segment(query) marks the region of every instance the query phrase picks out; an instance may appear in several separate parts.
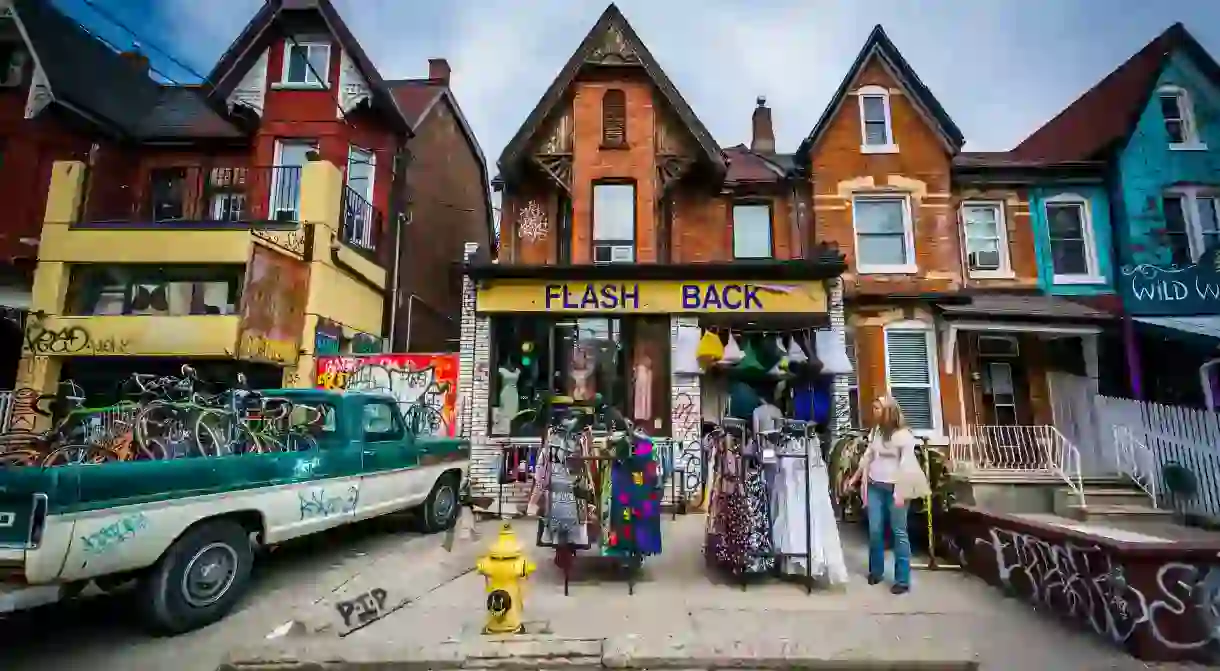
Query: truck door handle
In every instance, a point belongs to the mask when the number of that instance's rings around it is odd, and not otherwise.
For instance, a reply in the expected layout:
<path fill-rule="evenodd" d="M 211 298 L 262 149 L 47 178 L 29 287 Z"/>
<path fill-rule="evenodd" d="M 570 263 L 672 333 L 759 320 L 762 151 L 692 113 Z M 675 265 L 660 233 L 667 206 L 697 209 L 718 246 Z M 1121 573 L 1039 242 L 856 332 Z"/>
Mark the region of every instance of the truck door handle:
<path fill-rule="evenodd" d="M 373 450 L 364 450 L 363 453 L 364 456 L 375 456 L 376 452 Z"/>

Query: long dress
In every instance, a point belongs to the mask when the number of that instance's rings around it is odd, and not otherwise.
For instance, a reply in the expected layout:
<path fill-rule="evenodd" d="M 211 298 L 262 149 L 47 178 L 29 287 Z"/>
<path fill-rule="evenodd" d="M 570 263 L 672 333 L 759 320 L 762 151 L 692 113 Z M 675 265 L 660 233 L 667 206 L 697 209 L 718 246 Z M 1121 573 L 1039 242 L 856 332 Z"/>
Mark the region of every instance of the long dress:
<path fill-rule="evenodd" d="M 713 495 L 714 499 L 707 544 L 712 564 L 735 575 L 764 573 L 774 567 L 766 491 L 762 470 L 754 461 L 722 446 L 716 459 L 717 469 Z"/>
<path fill-rule="evenodd" d="M 783 573 L 798 576 L 806 576 L 806 551 L 810 553 L 811 562 L 810 576 L 831 584 L 843 584 L 848 582 L 848 572 L 844 558 L 835 515 L 830 499 L 829 477 L 816 438 L 808 438 L 814 443 L 809 446 L 810 459 L 791 457 L 778 459 L 777 472 L 772 490 L 771 506 L 774 517 L 773 536 L 777 551 L 781 553 L 801 555 L 785 557 L 780 568 Z M 806 447 L 800 439 L 788 441 L 777 449 L 780 454 L 805 454 Z M 806 548 L 806 522 L 804 509 L 807 503 L 812 543 Z M 809 496 L 806 500 L 806 477 L 809 483 Z"/>

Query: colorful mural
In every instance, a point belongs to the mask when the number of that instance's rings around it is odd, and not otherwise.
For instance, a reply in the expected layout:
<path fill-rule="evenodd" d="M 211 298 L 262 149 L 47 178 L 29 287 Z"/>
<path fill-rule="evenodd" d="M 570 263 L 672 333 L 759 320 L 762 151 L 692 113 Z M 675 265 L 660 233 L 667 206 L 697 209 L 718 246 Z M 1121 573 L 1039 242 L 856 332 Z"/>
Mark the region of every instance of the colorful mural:
<path fill-rule="evenodd" d="M 299 357 L 301 335 L 305 322 L 305 308 L 308 297 L 309 267 L 305 262 L 279 253 L 261 245 L 255 244 L 249 261 L 241 303 L 241 323 L 237 346 L 238 358 L 282 365 L 294 365 Z"/>
<path fill-rule="evenodd" d="M 456 435 L 458 354 L 379 354 L 363 355 L 318 356 L 315 387 L 332 390 L 377 391 L 390 394 L 398 400 L 408 420 L 418 432 L 452 437 Z"/>

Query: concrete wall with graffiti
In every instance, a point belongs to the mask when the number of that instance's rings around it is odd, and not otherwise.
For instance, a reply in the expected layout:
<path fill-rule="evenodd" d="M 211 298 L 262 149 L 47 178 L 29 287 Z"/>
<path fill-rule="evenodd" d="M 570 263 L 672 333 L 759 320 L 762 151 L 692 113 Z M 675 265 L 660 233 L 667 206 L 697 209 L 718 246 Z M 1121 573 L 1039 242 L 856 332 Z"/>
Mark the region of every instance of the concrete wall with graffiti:
<path fill-rule="evenodd" d="M 456 436 L 458 354 L 377 354 L 373 355 L 352 355 L 318 356 L 315 387 L 332 390 L 373 391 L 387 393 L 397 398 L 405 414 L 417 432 L 451 437 Z"/>

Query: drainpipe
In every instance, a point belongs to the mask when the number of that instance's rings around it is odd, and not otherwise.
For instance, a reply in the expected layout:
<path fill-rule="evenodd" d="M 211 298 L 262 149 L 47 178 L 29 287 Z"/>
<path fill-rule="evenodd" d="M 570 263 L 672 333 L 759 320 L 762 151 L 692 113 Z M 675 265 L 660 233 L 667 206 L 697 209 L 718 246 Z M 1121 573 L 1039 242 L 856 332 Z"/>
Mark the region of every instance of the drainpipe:
<path fill-rule="evenodd" d="M 394 158 L 394 181 L 402 180 L 403 188 L 394 190 L 399 192 L 395 203 L 399 205 L 394 216 L 394 245 L 391 282 L 390 311 L 388 328 L 390 348 L 393 349 L 396 330 L 398 310 L 400 298 L 400 278 L 403 229 L 411 223 L 410 195 L 407 184 L 407 171 L 412 157 L 408 149 L 404 147 Z M 410 328 L 408 317 L 408 329 Z"/>

